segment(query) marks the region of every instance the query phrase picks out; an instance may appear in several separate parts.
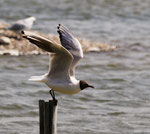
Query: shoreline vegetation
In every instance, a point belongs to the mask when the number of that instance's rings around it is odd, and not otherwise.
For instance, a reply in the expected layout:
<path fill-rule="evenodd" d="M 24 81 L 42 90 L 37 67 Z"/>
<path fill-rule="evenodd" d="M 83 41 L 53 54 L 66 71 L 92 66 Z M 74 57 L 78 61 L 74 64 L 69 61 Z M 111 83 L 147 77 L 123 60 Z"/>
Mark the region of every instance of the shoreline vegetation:
<path fill-rule="evenodd" d="M 16 33 L 12 31 L 8 30 L 4 30 L 3 28 L 5 28 L 9 26 L 8 24 L 4 22 L 0 22 L 0 55 L 13 55 L 17 56 L 22 55 L 32 55 L 43 54 L 47 54 L 47 52 L 43 51 L 35 46 L 36 45 L 33 45 L 29 42 L 26 39 L 22 38 L 20 33 Z M 82 46 L 84 52 L 101 52 L 99 51 L 107 52 L 112 51 L 116 49 L 116 47 L 115 45 L 105 44 L 101 42 L 93 42 L 87 39 L 83 39 L 79 38 L 78 39 Z M 55 35 L 50 33 L 47 34 L 36 31 L 29 30 L 31 31 L 42 36 L 52 40 L 58 43 L 60 43 L 59 39 L 59 35 Z"/>

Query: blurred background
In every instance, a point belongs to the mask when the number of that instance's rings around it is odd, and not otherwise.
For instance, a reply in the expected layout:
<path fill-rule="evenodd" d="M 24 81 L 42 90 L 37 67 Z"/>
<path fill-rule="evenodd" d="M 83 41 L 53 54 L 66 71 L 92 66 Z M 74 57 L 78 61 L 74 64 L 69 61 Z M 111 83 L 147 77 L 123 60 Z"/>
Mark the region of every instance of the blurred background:
<path fill-rule="evenodd" d="M 149 0 L 125 0 L 127 1 L 119 0 L 84 0 L 80 1 L 78 0 L 74 1 L 68 0 L 25 0 L 27 1 L 19 0 L 0 0 L 0 16 L 2 20 L 12 23 L 17 20 L 27 18 L 25 17 L 34 16 L 37 18 L 37 22 L 34 27 L 34 29 L 43 31 L 44 32 L 49 32 L 56 33 L 56 28 L 57 24 L 61 23 L 71 28 L 75 33 L 78 36 L 84 37 L 104 42 L 116 42 L 120 44 L 133 43 L 137 42 L 146 44 L 149 39 L 148 35 L 150 31 L 149 28 L 149 22 L 150 14 L 149 16 L 150 8 L 150 4 Z"/>
<path fill-rule="evenodd" d="M 150 134 L 150 92 L 149 88 L 150 84 L 150 16 L 150 0 L 64 0 L 0 0 L 0 21 L 6 22 L 12 24 L 17 20 L 32 16 L 38 18 L 32 29 L 40 32 L 57 34 L 56 28 L 59 23 L 66 25 L 77 37 L 88 39 L 94 41 L 100 41 L 104 43 L 117 45 L 118 49 L 111 52 L 107 52 L 85 53 L 84 59 L 79 64 L 76 71 L 76 75 L 78 79 L 85 79 L 95 86 L 95 89 L 87 89 L 74 96 L 63 95 L 58 93 L 56 98 L 59 100 L 58 119 L 58 133 L 65 134 L 146 134 Z M 38 100 L 42 99 L 46 100 L 50 99 L 49 90 L 46 85 L 39 83 L 35 83 L 27 81 L 28 78 L 33 75 L 40 75 L 47 72 L 49 63 L 48 62 L 48 56 L 44 55 L 34 56 L 36 55 L 29 56 L 0 56 L 0 134 L 35 134 L 39 133 L 38 118 Z"/>

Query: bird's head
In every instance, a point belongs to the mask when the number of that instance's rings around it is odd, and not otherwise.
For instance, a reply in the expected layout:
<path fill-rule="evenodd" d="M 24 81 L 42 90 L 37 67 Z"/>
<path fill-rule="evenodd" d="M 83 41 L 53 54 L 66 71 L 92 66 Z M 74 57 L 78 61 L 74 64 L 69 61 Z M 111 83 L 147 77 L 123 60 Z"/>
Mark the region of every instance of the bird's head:
<path fill-rule="evenodd" d="M 94 88 L 94 86 L 87 84 L 89 83 L 83 80 L 80 80 L 80 89 L 82 90 L 89 87 Z"/>
<path fill-rule="evenodd" d="M 36 21 L 36 18 L 32 16 L 28 18 L 27 19 L 34 22 Z"/>

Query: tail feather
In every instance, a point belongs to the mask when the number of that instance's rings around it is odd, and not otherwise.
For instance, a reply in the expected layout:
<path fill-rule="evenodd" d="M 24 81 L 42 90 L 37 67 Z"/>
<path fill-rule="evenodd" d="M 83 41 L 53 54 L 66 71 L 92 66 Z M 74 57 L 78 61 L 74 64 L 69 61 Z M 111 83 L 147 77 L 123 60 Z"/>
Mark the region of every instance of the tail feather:
<path fill-rule="evenodd" d="M 33 76 L 28 79 L 29 81 L 42 82 L 44 81 L 45 76 L 44 75 L 42 76 Z"/>

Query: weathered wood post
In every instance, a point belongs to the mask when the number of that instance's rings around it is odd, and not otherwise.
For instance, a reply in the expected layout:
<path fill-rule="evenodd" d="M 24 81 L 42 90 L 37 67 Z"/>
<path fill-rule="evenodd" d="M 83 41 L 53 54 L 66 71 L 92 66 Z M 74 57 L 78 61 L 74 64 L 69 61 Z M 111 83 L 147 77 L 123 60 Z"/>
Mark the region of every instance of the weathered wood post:
<path fill-rule="evenodd" d="M 39 122 L 40 128 L 40 134 L 57 134 L 57 100 L 49 100 L 49 102 L 45 102 L 44 100 L 39 100 L 39 118 L 40 124 Z"/>

